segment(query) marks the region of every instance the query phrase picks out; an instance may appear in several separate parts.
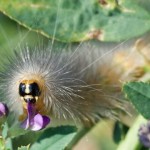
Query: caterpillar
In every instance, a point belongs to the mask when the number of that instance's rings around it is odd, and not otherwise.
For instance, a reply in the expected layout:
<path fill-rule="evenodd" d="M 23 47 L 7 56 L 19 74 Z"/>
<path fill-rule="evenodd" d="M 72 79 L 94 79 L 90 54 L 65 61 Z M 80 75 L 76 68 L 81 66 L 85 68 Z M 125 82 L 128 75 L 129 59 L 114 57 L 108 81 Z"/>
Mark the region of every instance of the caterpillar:
<path fill-rule="evenodd" d="M 17 127 L 20 127 L 34 131 L 44 129 L 48 124 L 52 127 L 57 125 L 70 124 L 74 124 L 77 126 L 91 127 L 105 118 L 122 121 L 122 114 L 124 116 L 132 113 L 132 107 L 122 91 L 122 85 L 127 81 L 137 80 L 138 81 L 147 79 L 148 72 L 145 71 L 145 66 L 149 65 L 149 43 L 147 43 L 149 35 L 141 38 L 137 38 L 119 43 L 107 43 L 96 41 L 82 42 L 75 45 L 75 43 L 70 47 L 62 47 L 58 49 L 54 47 L 56 30 L 59 28 L 58 21 L 59 23 L 59 13 L 59 6 L 58 6 L 52 42 L 48 46 L 39 39 L 38 43 L 31 46 L 25 43 L 24 36 L 20 35 L 20 40 L 17 44 L 17 49 L 10 46 L 10 54 L 12 51 L 12 55 L 8 56 L 3 50 L 1 59 L 0 78 L 0 101 L 7 105 L 9 110 L 9 116 L 11 120 L 9 123 L 9 127 L 17 123 Z M 99 39 L 101 35 L 101 31 L 96 31 L 92 30 L 88 35 L 92 38 Z M 9 44 L 9 39 L 7 40 L 9 33 L 3 33 L 3 28 L 1 32 L 1 23 L 0 26 L 0 31 L 3 35 Z M 25 44 L 20 47 L 20 41 Z M 12 134 L 10 129 L 7 134 Z M 109 13 L 110 17 L 114 14 Z M 32 5 L 33 8 L 38 5 Z M 37 18 L 37 24 L 40 22 Z M 8 115 L 5 112 L 1 114 Z M 29 30 L 25 36 L 30 32 Z M 51 18 L 55 18 L 55 14 L 54 16 Z M 77 143 L 77 140 L 73 145 Z M 86 133 L 84 132 L 82 136 Z"/>
<path fill-rule="evenodd" d="M 120 43 L 110 45 L 107 43 L 102 43 L 95 41 L 91 44 L 88 42 L 82 42 L 75 47 L 68 49 L 66 48 L 58 50 L 53 47 L 53 43 L 49 46 L 45 46 L 39 42 L 40 44 L 30 47 L 29 45 L 18 47 L 19 50 L 14 51 L 12 56 L 6 56 L 1 61 L 3 65 L 0 71 L 0 96 L 3 102 L 7 104 L 10 110 L 15 116 L 15 120 L 23 121 L 27 115 L 28 103 L 31 103 L 35 108 L 37 112 L 43 115 L 49 116 L 51 120 L 51 124 L 67 122 L 74 122 L 76 125 L 81 124 L 85 126 L 90 126 L 104 118 L 119 119 L 120 111 L 127 112 L 129 111 L 130 104 L 126 101 L 121 90 L 122 83 L 126 81 L 137 80 L 143 79 L 146 76 L 142 67 L 149 62 L 146 53 L 141 51 L 141 49 L 148 52 L 148 46 L 149 46 L 146 42 L 147 36 L 141 39 L 136 39 L 127 43 L 127 41 Z M 91 45 L 99 45 L 95 47 Z M 146 48 L 144 49 L 145 45 L 148 45 Z M 129 45 L 126 48 L 125 45 Z"/>
<path fill-rule="evenodd" d="M 103 118 L 118 119 L 118 111 L 128 111 L 128 103 L 124 101 L 121 92 L 121 82 L 118 81 L 123 79 L 122 70 L 120 70 L 118 61 L 124 53 L 128 55 L 132 54 L 125 51 L 121 51 L 119 45 L 119 54 L 117 48 L 109 50 L 103 49 L 105 50 L 98 49 L 91 46 L 86 43 L 77 46 L 77 47 L 74 51 L 68 50 L 69 51 L 63 50 L 57 52 L 49 47 L 39 46 L 31 49 L 30 47 L 26 46 L 22 48 L 18 51 L 14 51 L 13 56 L 9 57 L 7 62 L 0 73 L 0 85 L 1 95 L 8 101 L 7 103 L 13 113 L 15 113 L 15 118 L 21 120 L 25 119 L 28 102 L 32 103 L 35 107 L 37 111 L 43 115 L 47 115 L 51 117 L 52 122 L 57 122 L 70 121 L 76 124 L 82 124 L 85 126 L 90 126 Z M 122 63 L 126 63 L 127 55 Z"/>

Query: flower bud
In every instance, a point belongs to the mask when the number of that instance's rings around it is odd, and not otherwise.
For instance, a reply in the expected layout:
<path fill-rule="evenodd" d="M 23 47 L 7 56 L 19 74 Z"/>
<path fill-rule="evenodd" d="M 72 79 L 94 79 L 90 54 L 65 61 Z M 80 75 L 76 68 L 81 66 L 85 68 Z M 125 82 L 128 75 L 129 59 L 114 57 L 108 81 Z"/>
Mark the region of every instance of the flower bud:
<path fill-rule="evenodd" d="M 6 106 L 7 105 L 0 102 L 0 117 L 7 116 L 8 114 L 8 107 Z"/>
<path fill-rule="evenodd" d="M 145 124 L 141 125 L 140 130 L 139 128 L 138 134 L 140 141 L 144 146 L 150 148 L 150 121 L 148 121 L 147 124 Z"/>

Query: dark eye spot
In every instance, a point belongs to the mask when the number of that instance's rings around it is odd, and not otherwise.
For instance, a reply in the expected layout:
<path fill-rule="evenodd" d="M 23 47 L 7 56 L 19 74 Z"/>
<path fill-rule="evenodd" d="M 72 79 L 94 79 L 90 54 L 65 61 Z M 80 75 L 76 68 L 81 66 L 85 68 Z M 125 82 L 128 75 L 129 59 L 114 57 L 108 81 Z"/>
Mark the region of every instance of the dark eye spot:
<path fill-rule="evenodd" d="M 34 82 L 35 83 L 30 84 L 29 86 L 30 94 L 33 96 L 39 96 L 40 94 L 40 90 L 38 84 Z"/>
<path fill-rule="evenodd" d="M 19 88 L 19 93 L 21 96 L 25 96 L 27 94 L 25 93 L 26 85 L 24 83 L 20 83 Z"/>
<path fill-rule="evenodd" d="M 32 95 L 33 97 L 38 96 L 39 96 L 41 92 L 40 91 L 39 87 L 37 83 L 34 82 L 32 83 L 27 86 L 27 84 L 25 83 L 20 83 L 19 88 L 19 92 L 20 96 L 24 96 L 23 97 L 26 95 Z"/>

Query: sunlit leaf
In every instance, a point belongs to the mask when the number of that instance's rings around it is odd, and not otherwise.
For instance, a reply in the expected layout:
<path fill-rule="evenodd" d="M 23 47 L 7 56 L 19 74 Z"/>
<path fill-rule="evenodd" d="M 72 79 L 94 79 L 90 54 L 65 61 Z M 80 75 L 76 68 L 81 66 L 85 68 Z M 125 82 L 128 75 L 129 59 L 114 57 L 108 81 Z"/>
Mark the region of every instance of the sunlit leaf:
<path fill-rule="evenodd" d="M 48 129 L 44 131 L 44 132 L 40 138 L 31 146 L 31 150 L 60 150 L 64 149 L 73 138 L 76 134 L 76 128 L 72 126 L 60 126 L 62 127 L 50 128 Z"/>
<path fill-rule="evenodd" d="M 119 0 L 119 5 L 115 4 L 115 0 L 80 0 L 76 1 L 64 0 L 48 0 L 50 1 L 44 0 L 25 0 L 27 1 L 19 0 L 0 0 L 0 10 L 12 19 L 16 21 L 20 24 L 30 29 L 40 32 L 47 37 L 53 38 L 53 37 L 61 41 L 79 41 L 91 39 L 96 39 L 104 41 L 118 41 L 141 35 L 150 29 L 150 16 L 148 12 L 142 7 L 138 6 L 135 2 L 122 0 Z"/>

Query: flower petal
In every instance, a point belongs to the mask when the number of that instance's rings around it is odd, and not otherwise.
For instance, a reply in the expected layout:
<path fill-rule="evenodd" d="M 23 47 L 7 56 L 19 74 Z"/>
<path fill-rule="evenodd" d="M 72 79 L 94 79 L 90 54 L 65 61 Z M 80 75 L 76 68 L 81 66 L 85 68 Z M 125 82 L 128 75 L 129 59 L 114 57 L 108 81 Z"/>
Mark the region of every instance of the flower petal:
<path fill-rule="evenodd" d="M 5 104 L 1 103 L 0 104 L 0 117 L 5 116 L 9 115 L 8 114 L 8 108 Z"/>
<path fill-rule="evenodd" d="M 35 107 L 32 103 L 28 102 L 27 107 L 28 116 L 29 120 L 35 116 L 36 112 L 36 111 Z"/>
<path fill-rule="evenodd" d="M 30 128 L 30 124 L 31 120 L 34 116 L 36 112 L 35 108 L 34 108 L 33 104 L 32 104 L 28 102 L 27 107 L 27 118 L 22 122 L 20 126 L 22 126 L 20 127 L 26 129 Z"/>
<path fill-rule="evenodd" d="M 21 123 L 21 127 L 25 129 L 29 129 L 35 131 L 36 131 L 40 130 L 44 128 L 49 124 L 50 120 L 50 118 L 46 116 L 44 116 L 36 112 L 35 106 L 31 103 L 28 103 L 27 108 L 27 118 Z"/>
<path fill-rule="evenodd" d="M 30 125 L 30 129 L 34 131 L 36 131 L 40 130 L 44 128 L 49 124 L 50 120 L 50 118 L 46 116 L 42 116 L 41 114 L 37 114 L 37 116 L 36 114 L 32 120 L 31 119 Z"/>
<path fill-rule="evenodd" d="M 46 116 L 43 116 L 43 125 L 42 129 L 46 127 L 50 122 L 50 118 Z"/>

